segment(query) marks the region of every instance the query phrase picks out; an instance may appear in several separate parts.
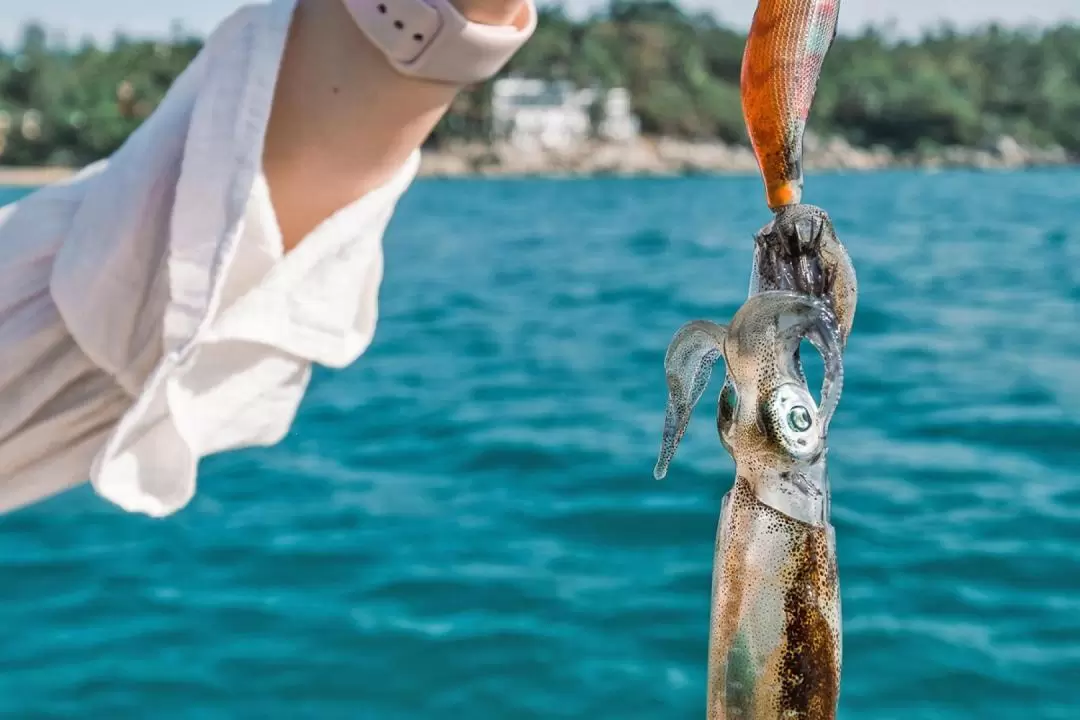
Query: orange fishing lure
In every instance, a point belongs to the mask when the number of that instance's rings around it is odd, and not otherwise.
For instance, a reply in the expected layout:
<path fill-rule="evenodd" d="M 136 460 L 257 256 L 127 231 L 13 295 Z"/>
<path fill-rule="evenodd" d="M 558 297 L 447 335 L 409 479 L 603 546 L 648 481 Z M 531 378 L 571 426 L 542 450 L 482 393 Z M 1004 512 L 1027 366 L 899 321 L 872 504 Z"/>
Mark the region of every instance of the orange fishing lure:
<path fill-rule="evenodd" d="M 803 135 L 824 59 L 835 37 L 840 0 L 759 0 L 748 37 L 742 62 L 741 91 L 744 117 L 766 190 L 768 205 L 772 209 L 801 202 Z"/>

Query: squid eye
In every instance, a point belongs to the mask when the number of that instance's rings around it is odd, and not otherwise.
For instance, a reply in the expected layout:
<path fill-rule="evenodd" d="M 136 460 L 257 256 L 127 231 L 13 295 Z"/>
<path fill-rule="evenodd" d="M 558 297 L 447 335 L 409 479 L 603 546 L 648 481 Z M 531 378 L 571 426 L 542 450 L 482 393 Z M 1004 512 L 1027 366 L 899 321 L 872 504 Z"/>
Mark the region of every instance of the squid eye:
<path fill-rule="evenodd" d="M 796 459 L 809 459 L 821 452 L 823 440 L 815 430 L 818 424 L 816 417 L 817 410 L 813 398 L 806 389 L 795 384 L 785 384 L 776 388 L 762 406 L 764 425 L 767 433 L 782 451 Z"/>
<path fill-rule="evenodd" d="M 803 432 L 809 429 L 812 424 L 812 418 L 810 412 L 805 406 L 797 405 L 788 412 L 787 421 L 790 428 L 798 432 Z"/>

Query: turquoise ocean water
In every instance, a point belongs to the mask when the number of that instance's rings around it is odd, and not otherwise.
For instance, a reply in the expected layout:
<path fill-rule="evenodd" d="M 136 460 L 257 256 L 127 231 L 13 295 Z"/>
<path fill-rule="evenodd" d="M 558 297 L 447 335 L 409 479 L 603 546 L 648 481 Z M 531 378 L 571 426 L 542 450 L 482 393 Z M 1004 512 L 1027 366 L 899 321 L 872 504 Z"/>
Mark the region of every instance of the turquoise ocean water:
<path fill-rule="evenodd" d="M 658 720 L 703 718 L 711 554 L 718 507 L 734 470 L 714 434 L 711 399 L 703 402 L 666 482 L 650 478 L 666 400 L 661 360 L 673 330 L 694 316 L 727 320 L 745 298 L 753 232 L 766 220 L 759 183 L 751 177 L 678 180 L 423 181 L 409 191 L 388 234 L 381 322 L 372 350 L 347 371 L 318 371 L 293 431 L 281 446 L 212 458 L 204 464 L 199 493 L 188 509 L 164 521 L 125 515 L 83 488 L 0 519 L 0 716 L 16 718 L 410 718 Z M 829 208 L 858 268 L 862 295 L 846 360 L 847 382 L 830 441 L 844 619 L 844 670 L 840 716 L 850 720 L 1071 719 L 1080 717 L 1080 172 L 897 174 L 810 177 L 807 200 Z M 0 204 L 22 191 L 0 190 Z"/>

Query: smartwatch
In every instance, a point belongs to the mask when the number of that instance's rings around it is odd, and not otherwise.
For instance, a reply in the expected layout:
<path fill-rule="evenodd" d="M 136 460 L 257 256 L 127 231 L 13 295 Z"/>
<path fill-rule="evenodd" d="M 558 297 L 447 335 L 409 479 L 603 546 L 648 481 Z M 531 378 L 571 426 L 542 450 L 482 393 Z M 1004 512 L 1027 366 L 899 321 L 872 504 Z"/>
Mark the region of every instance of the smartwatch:
<path fill-rule="evenodd" d="M 513 23 L 503 26 L 476 23 L 469 20 L 448 0 L 342 0 L 363 33 L 382 52 L 397 71 L 407 76 L 457 85 L 467 85 L 488 80 L 498 72 L 533 34 L 537 21 L 536 0 L 524 0 L 521 10 Z"/>

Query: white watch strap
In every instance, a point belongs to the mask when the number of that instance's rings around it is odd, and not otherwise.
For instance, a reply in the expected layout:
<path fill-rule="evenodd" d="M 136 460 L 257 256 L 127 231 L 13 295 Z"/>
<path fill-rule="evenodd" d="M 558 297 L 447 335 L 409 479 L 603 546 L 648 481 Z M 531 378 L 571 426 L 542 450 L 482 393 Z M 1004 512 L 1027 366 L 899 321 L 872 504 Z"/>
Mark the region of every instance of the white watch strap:
<path fill-rule="evenodd" d="M 403 74 L 419 78 L 460 85 L 465 85 L 487 80 L 497 73 L 532 35 L 536 27 L 537 13 L 534 0 L 525 0 L 522 10 L 514 24 L 498 26 L 470 22 L 447 0 L 344 0 L 345 5 L 361 30 L 386 56 L 392 65 Z"/>

